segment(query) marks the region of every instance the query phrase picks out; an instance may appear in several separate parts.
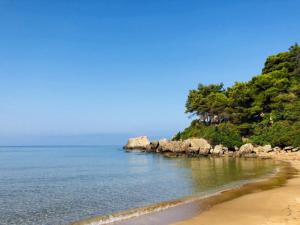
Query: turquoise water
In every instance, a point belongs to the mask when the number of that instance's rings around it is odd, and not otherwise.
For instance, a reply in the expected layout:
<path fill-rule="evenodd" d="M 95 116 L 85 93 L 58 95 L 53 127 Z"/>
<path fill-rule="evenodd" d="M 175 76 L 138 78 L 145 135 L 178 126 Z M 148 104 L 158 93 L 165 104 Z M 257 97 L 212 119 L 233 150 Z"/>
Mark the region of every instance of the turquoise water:
<path fill-rule="evenodd" d="M 40 225 L 47 224 L 52 225 L 63 224 L 97 215 L 102 215 L 170 200 L 196 194 L 202 195 L 226 186 L 235 184 L 240 181 L 258 177 L 272 172 L 274 168 L 274 162 L 266 160 L 243 159 L 211 158 L 192 159 L 188 158 L 167 158 L 160 155 L 135 152 L 126 153 L 120 146 L 75 146 L 71 147 L 0 147 L 0 225 L 29 224 Z"/>

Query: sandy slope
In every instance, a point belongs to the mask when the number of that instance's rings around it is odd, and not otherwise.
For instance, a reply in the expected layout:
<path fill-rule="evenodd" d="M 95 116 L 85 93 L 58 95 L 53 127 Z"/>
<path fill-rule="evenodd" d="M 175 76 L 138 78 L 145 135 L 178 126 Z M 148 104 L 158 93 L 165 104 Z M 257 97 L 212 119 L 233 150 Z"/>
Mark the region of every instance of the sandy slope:
<path fill-rule="evenodd" d="M 183 222 L 176 223 L 176 225 L 300 225 L 300 177 L 299 175 L 294 178 L 289 180 L 285 186 L 266 191 L 256 193 L 243 196 L 239 198 L 223 203 L 219 204 L 204 212 L 198 216 Z M 300 171 L 300 161 L 291 161 L 292 165 Z"/>

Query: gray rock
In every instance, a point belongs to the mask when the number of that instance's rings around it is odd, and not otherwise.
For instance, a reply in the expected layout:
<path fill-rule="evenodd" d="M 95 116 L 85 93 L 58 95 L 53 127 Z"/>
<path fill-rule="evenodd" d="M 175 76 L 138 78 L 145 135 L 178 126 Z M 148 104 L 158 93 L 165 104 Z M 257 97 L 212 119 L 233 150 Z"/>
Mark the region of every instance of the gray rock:
<path fill-rule="evenodd" d="M 159 141 L 151 141 L 149 145 L 151 151 L 152 150 L 156 150 L 157 149 L 159 145 Z"/>
<path fill-rule="evenodd" d="M 157 141 L 151 141 L 149 145 L 146 146 L 146 151 L 149 152 L 155 152 L 159 145 L 159 142 Z"/>
<path fill-rule="evenodd" d="M 153 151 L 151 147 L 151 144 L 149 144 L 147 145 L 145 150 L 148 152 L 152 152 Z"/>
<path fill-rule="evenodd" d="M 271 152 L 273 151 L 273 150 L 271 145 L 264 145 L 263 148 L 264 152 L 268 152 L 266 153 Z"/>
<path fill-rule="evenodd" d="M 286 146 L 288 147 L 284 147 L 285 152 L 286 151 L 294 149 L 293 148 L 293 146 Z"/>
<path fill-rule="evenodd" d="M 283 150 L 279 147 L 277 146 L 272 149 L 276 152 Z"/>
<path fill-rule="evenodd" d="M 141 137 L 129 138 L 127 144 L 123 147 L 126 149 L 146 149 L 147 147 L 150 143 L 147 137 L 148 136 L 139 136 Z"/>
<path fill-rule="evenodd" d="M 264 148 L 261 146 L 256 146 L 258 147 L 254 147 L 254 152 L 259 153 L 265 152 Z"/>
<path fill-rule="evenodd" d="M 242 145 L 239 150 L 238 153 L 238 155 L 244 155 L 249 154 L 254 152 L 254 147 L 251 143 L 247 143 L 247 144 Z"/>
<path fill-rule="evenodd" d="M 187 150 L 188 152 L 193 153 L 199 153 L 201 155 L 208 155 L 210 151 L 211 147 L 211 146 L 208 142 L 208 141 L 202 138 L 190 138 L 185 141 L 186 145 L 188 145 L 189 146 Z"/>
<path fill-rule="evenodd" d="M 165 146 L 168 141 L 167 139 L 162 139 L 157 142 L 159 143 L 157 148 L 156 151 L 157 152 L 161 152 L 163 150 L 163 146 Z"/>
<path fill-rule="evenodd" d="M 223 146 L 223 151 L 224 153 L 229 151 L 228 147 Z"/>
<path fill-rule="evenodd" d="M 258 146 L 254 148 L 254 152 L 259 153 L 266 153 L 274 151 L 273 150 L 271 146 L 272 145 L 266 145 L 262 146 Z"/>
<path fill-rule="evenodd" d="M 163 152 L 172 152 L 183 153 L 187 151 L 189 146 L 187 143 L 180 141 L 173 141 L 161 140 L 160 142 L 159 140 L 158 151 Z"/>
<path fill-rule="evenodd" d="M 293 152 L 295 152 L 299 151 L 299 147 L 295 147 L 297 148 L 293 148 L 292 151 Z"/>
<path fill-rule="evenodd" d="M 222 155 L 224 153 L 224 149 L 223 145 L 216 145 L 212 150 L 211 148 L 210 153 L 213 155 Z"/>

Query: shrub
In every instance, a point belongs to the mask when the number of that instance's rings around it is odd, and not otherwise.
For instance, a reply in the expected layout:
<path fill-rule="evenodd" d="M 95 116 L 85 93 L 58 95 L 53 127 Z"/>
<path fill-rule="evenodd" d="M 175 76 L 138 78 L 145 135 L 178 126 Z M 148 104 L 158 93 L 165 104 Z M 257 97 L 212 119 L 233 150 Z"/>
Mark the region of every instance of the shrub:
<path fill-rule="evenodd" d="M 230 123 L 223 123 L 219 125 L 206 125 L 201 123 L 196 120 L 191 123 L 191 125 L 182 132 L 178 132 L 173 139 L 174 140 L 183 140 L 194 137 L 203 138 L 207 140 L 213 145 L 222 144 L 227 147 L 229 148 L 233 148 L 236 146 L 238 147 L 242 145 L 242 140 L 238 130 L 236 126 Z"/>
<path fill-rule="evenodd" d="M 271 126 L 262 128 L 258 127 L 254 130 L 254 134 L 251 138 L 251 139 L 254 143 L 262 145 L 265 144 L 270 144 L 273 146 L 277 146 L 282 147 L 291 145 L 294 146 L 300 146 L 300 122 L 295 123 L 291 124 L 290 122 L 286 121 L 278 121 Z"/>
<path fill-rule="evenodd" d="M 239 147 L 243 144 L 242 139 L 237 128 L 233 125 L 229 123 L 224 123 L 217 126 L 212 126 L 204 136 L 204 138 L 208 139 L 213 145 L 222 144 L 227 147 L 232 149 L 236 146 Z"/>

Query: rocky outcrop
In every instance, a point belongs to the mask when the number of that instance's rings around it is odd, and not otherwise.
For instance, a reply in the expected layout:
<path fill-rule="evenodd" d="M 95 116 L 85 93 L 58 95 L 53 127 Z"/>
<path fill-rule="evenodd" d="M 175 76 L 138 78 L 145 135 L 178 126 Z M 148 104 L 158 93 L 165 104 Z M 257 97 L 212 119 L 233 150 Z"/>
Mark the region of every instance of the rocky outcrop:
<path fill-rule="evenodd" d="M 127 143 L 124 147 L 124 149 L 146 149 L 147 147 L 150 143 L 150 142 L 147 137 L 148 136 L 139 136 L 141 137 L 129 138 Z"/>
<path fill-rule="evenodd" d="M 163 141 L 159 141 L 158 150 L 158 152 L 170 152 L 181 153 L 185 153 L 187 150 L 189 146 L 188 145 L 186 142 L 178 141 L 171 141 L 161 140 Z"/>
<path fill-rule="evenodd" d="M 165 139 L 150 142 L 146 136 L 141 136 L 143 137 L 130 138 L 124 148 L 129 150 L 134 149 L 150 152 L 162 153 L 167 156 L 171 157 L 175 157 L 181 155 L 185 155 L 194 157 L 203 156 L 217 156 L 240 157 L 258 157 L 268 158 L 280 155 L 291 154 L 295 154 L 300 156 L 300 147 L 295 147 L 289 146 L 284 148 L 276 147 L 272 148 L 272 145 L 258 146 L 254 146 L 249 143 L 243 145 L 239 148 L 229 149 L 222 145 L 215 145 L 213 148 L 208 141 L 202 138 L 192 138 L 182 141 L 173 141 Z"/>
<path fill-rule="evenodd" d="M 155 152 L 159 145 L 159 141 L 151 141 L 150 144 L 149 143 L 146 147 L 146 150 L 149 152 Z"/>
<path fill-rule="evenodd" d="M 208 141 L 202 138 L 191 138 L 184 141 L 189 147 L 188 146 L 187 152 L 192 153 L 199 153 L 201 155 L 208 155 L 210 151 L 211 147 L 211 146 L 208 142 Z"/>
<path fill-rule="evenodd" d="M 290 152 L 293 148 L 293 146 L 288 146 L 284 148 L 285 151 L 289 151 L 290 149 Z"/>
<path fill-rule="evenodd" d="M 271 145 L 264 145 L 263 147 L 263 151 L 269 153 L 267 152 L 272 152 L 273 150 Z"/>
<path fill-rule="evenodd" d="M 149 142 L 148 138 L 144 136 L 142 137 L 130 138 L 127 144 L 123 147 L 126 149 L 135 149 L 144 150 L 148 152 L 152 152 L 173 153 L 177 153 L 191 155 L 207 155 L 209 154 L 212 147 L 211 146 L 208 142 L 207 140 L 200 138 L 194 138 L 188 139 L 184 141 L 172 141 L 165 139 L 164 139 L 157 141 L 153 141 Z"/>
<path fill-rule="evenodd" d="M 264 146 L 260 146 L 254 147 L 254 152 L 257 153 L 266 152 L 266 153 L 274 151 L 273 150 L 273 149 L 271 145 L 266 145 Z"/>
<path fill-rule="evenodd" d="M 198 154 L 201 155 L 208 155 L 211 148 L 211 146 L 205 139 L 199 138 L 192 138 L 184 141 L 175 141 L 161 140 L 158 142 L 158 146 L 156 152 L 167 152 L 180 153 L 184 153 L 190 155 Z"/>
<path fill-rule="evenodd" d="M 223 155 L 226 149 L 225 149 L 223 145 L 217 145 L 212 149 L 211 149 L 210 153 L 213 155 L 217 156 L 218 155 Z"/>
<path fill-rule="evenodd" d="M 274 147 L 272 150 L 272 151 L 259 152 L 257 153 L 258 157 L 263 158 L 270 158 L 282 160 L 296 160 L 294 159 L 300 160 L 300 150 L 298 147 L 294 148 L 288 148 L 288 150 L 286 150 L 283 148 L 278 147 Z"/>
<path fill-rule="evenodd" d="M 242 145 L 239 150 L 238 153 L 240 155 L 244 155 L 254 153 L 254 147 L 251 143 L 247 143 L 247 144 Z"/>

